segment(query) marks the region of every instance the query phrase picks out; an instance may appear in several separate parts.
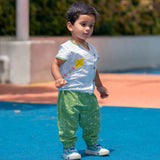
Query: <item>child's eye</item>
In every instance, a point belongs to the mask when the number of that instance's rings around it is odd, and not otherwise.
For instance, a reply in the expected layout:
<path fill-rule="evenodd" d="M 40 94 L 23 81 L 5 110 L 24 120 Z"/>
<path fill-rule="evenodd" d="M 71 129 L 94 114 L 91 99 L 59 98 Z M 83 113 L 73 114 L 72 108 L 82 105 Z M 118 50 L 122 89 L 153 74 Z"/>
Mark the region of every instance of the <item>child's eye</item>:
<path fill-rule="evenodd" d="M 93 24 L 88 27 L 92 28 L 94 27 L 94 26 Z"/>
<path fill-rule="evenodd" d="M 84 28 L 86 24 L 84 23 L 81 24 Z"/>

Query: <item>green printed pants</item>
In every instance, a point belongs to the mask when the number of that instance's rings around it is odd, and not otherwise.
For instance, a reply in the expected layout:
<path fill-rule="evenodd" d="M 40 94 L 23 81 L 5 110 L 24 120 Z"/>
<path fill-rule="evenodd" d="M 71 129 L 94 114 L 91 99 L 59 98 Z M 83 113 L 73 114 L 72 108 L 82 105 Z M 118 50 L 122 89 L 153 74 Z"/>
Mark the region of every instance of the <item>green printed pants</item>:
<path fill-rule="evenodd" d="M 98 135 L 100 131 L 100 111 L 96 96 L 93 94 L 91 94 L 73 91 L 60 91 L 58 97 L 57 108 L 58 122 L 59 134 L 59 138 L 65 148 L 67 148 L 75 146 L 75 143 L 77 139 L 75 133 L 78 129 L 78 124 L 82 127 L 83 131 L 83 138 L 85 141 L 87 145 L 93 145 L 97 143 Z"/>

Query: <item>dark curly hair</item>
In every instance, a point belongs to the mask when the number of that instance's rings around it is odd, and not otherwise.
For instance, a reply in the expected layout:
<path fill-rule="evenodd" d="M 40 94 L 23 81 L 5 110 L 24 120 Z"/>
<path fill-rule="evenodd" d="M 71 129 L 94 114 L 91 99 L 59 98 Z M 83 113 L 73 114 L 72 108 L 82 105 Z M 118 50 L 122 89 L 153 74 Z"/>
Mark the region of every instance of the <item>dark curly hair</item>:
<path fill-rule="evenodd" d="M 73 3 L 69 8 L 67 12 L 67 20 L 69 23 L 70 21 L 73 26 L 75 22 L 79 17 L 81 15 L 94 15 L 95 19 L 97 19 L 98 15 L 98 13 L 94 7 L 90 6 L 90 5 L 83 2 L 75 2 L 77 3 Z"/>

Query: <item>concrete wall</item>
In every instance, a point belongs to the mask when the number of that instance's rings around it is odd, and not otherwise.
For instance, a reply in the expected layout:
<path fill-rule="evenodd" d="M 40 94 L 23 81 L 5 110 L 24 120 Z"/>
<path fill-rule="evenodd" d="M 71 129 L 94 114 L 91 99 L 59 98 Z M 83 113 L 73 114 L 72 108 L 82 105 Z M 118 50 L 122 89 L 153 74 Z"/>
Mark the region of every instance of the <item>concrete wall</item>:
<path fill-rule="evenodd" d="M 30 58 L 31 68 L 30 74 L 31 76 L 30 83 L 34 83 L 39 82 L 49 81 L 53 80 L 51 73 L 51 64 L 56 54 L 58 49 L 58 45 L 57 45 L 56 41 L 52 40 L 48 40 L 34 41 L 32 39 L 31 44 L 31 54 L 30 52 L 31 60 Z"/>
<path fill-rule="evenodd" d="M 49 81 L 53 80 L 50 73 L 50 69 L 51 63 L 55 55 L 54 53 L 54 49 L 56 48 L 55 42 L 52 40 L 48 40 L 50 41 L 45 40 L 41 41 L 37 40 L 36 41 L 32 40 L 33 41 L 0 41 L 0 59 L 4 58 L 2 57 L 7 57 L 9 60 L 9 71 L 6 70 L 8 77 L 6 77 L 5 81 L 4 78 L 3 73 L 0 73 L 1 76 L 0 79 L 1 82 L 8 82 L 15 84 L 26 84 L 40 82 Z M 4 61 L 3 65 L 4 63 L 5 65 L 5 59 Z M 3 71 L 2 69 L 1 72 Z"/>
<path fill-rule="evenodd" d="M 100 72 L 109 72 L 113 71 L 122 70 L 141 68 L 154 67 L 160 66 L 160 36 L 123 36 L 118 37 L 112 36 L 114 37 L 99 36 L 95 36 L 97 37 L 92 37 L 88 39 L 88 43 L 89 42 L 94 45 L 94 46 L 97 50 L 99 52 L 100 58 L 99 62 L 98 63 L 98 68 Z M 58 50 L 58 46 L 62 43 L 69 39 L 69 37 L 48 37 L 47 40 L 54 40 L 57 46 L 54 51 L 54 54 L 56 54 Z M 39 39 L 43 40 L 47 38 L 42 37 L 37 39 Z M 36 36 L 35 39 L 33 36 L 32 40 L 37 40 Z"/>
<path fill-rule="evenodd" d="M 160 36 L 142 36 L 138 37 L 98 37 L 94 40 L 92 37 L 91 42 L 96 47 L 100 55 L 100 60 L 98 64 L 98 67 L 101 72 L 110 71 L 125 70 L 129 69 L 140 68 L 153 67 L 160 66 Z"/>
<path fill-rule="evenodd" d="M 16 84 L 26 84 L 31 83 L 44 82 L 53 80 L 50 70 L 52 61 L 57 53 L 60 44 L 64 42 L 71 37 L 31 37 L 30 41 L 26 41 L 0 40 L 0 56 L 7 56 L 10 62 L 9 79 L 10 82 Z M 138 68 L 153 67 L 160 66 L 160 36 L 151 36 L 119 37 L 107 37 L 100 36 L 96 37 L 92 37 L 87 41 L 93 44 L 99 53 L 100 57 L 98 64 L 98 70 L 101 72 L 110 72 L 120 70 L 125 70 L 129 69 Z"/>
<path fill-rule="evenodd" d="M 15 41 L 1 41 L 0 44 L 0 55 L 1 57 L 4 56 L 8 57 L 10 63 L 9 64 L 9 68 L 11 68 L 7 71 L 4 72 L 8 72 L 8 76 L 6 79 L 6 81 L 8 81 L 12 83 L 28 84 L 30 81 L 30 46 L 30 42 L 28 41 L 23 42 Z"/>

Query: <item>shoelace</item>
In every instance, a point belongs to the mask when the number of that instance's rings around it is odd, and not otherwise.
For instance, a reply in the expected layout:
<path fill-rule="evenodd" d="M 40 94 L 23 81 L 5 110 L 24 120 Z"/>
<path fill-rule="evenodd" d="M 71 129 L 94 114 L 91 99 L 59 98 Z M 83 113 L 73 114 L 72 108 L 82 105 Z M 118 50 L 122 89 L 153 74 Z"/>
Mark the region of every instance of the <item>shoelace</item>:
<path fill-rule="evenodd" d="M 89 147 L 96 149 L 94 150 L 99 150 L 103 147 L 99 144 L 97 144 L 95 145 Z"/>
<path fill-rule="evenodd" d="M 97 144 L 95 145 L 99 148 L 101 148 L 103 147 L 99 144 Z"/>
<path fill-rule="evenodd" d="M 78 151 L 74 148 L 69 148 L 64 150 L 68 153 L 73 153 Z"/>

